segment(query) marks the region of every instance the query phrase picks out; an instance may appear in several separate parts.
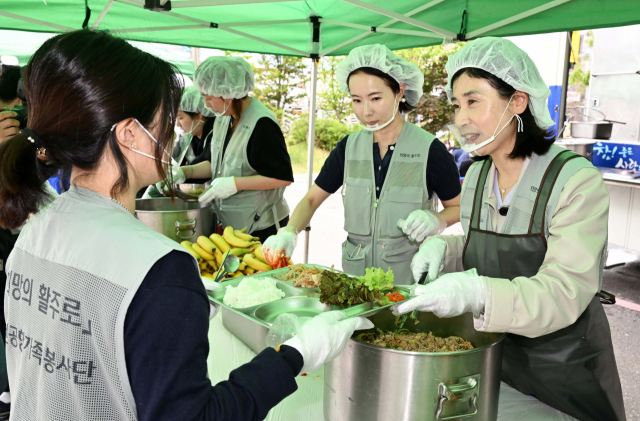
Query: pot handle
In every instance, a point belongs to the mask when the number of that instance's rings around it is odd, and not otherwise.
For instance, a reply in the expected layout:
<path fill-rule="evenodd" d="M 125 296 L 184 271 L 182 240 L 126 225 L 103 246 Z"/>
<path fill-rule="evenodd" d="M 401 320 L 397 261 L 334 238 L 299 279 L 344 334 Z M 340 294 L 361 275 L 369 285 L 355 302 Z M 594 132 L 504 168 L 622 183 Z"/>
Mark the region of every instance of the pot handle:
<path fill-rule="evenodd" d="M 175 225 L 175 233 L 177 237 L 183 240 L 187 240 L 190 239 L 196 235 L 196 229 L 197 221 L 195 218 L 190 221 L 183 222 L 176 220 Z M 192 231 L 191 235 L 182 235 L 182 231 Z"/>
<path fill-rule="evenodd" d="M 441 380 L 438 387 L 439 396 L 436 411 L 436 420 L 452 420 L 474 415 L 478 412 L 477 402 L 480 374 L 463 378 L 445 380 Z M 444 415 L 445 406 L 451 406 L 446 403 L 452 404 L 456 403 L 455 407 L 450 407 Z"/>

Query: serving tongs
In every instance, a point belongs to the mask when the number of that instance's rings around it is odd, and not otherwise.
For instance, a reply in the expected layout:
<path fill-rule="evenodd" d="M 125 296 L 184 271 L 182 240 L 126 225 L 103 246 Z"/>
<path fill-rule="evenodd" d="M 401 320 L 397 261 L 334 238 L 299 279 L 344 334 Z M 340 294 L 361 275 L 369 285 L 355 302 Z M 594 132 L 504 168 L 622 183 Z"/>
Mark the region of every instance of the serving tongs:
<path fill-rule="evenodd" d="M 410 314 L 406 313 L 402 315 L 401 315 L 396 318 L 395 324 L 398 330 L 402 329 L 409 315 Z M 429 272 L 424 272 L 426 273 L 423 273 L 419 280 L 417 284 L 420 285 L 425 285 L 428 273 Z M 417 318 L 418 310 L 413 310 L 415 311 L 411 312 L 410 316 L 412 320 L 417 320 Z"/>
<path fill-rule="evenodd" d="M 237 271 L 239 267 L 240 261 L 236 255 L 231 254 L 229 249 L 224 255 L 220 266 L 214 277 L 214 282 L 221 282 L 219 281 L 225 277 L 228 273 L 232 273 Z"/>

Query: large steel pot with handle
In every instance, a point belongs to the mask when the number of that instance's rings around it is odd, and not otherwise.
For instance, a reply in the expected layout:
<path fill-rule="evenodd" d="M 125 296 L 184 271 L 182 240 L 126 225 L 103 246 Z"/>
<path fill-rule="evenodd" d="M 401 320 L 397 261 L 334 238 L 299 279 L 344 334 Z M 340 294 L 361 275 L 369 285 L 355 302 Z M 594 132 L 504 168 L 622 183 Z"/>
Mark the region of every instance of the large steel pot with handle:
<path fill-rule="evenodd" d="M 404 328 L 413 331 L 431 332 L 439 337 L 458 336 L 471 342 L 475 349 L 462 351 L 435 353 L 401 351 L 376 346 L 355 340 L 362 331 L 357 331 L 340 356 L 325 366 L 324 417 L 326 421 L 419 421 L 442 420 L 496 421 L 497 415 L 504 334 L 479 332 L 474 329 L 471 314 L 445 319 L 438 318 L 431 313 L 419 313 L 417 325 L 411 318 L 406 321 Z M 390 311 L 383 311 L 369 318 L 376 327 L 386 331 L 395 329 L 395 318 Z"/>
<path fill-rule="evenodd" d="M 153 198 L 149 199 L 136 199 L 136 212 L 138 219 L 150 228 L 178 242 L 186 240 L 194 242 L 200 235 L 209 236 L 213 233 L 214 215 L 213 209 L 209 203 L 200 203 L 196 201 L 185 201 L 177 198 L 173 200 L 169 198 Z"/>

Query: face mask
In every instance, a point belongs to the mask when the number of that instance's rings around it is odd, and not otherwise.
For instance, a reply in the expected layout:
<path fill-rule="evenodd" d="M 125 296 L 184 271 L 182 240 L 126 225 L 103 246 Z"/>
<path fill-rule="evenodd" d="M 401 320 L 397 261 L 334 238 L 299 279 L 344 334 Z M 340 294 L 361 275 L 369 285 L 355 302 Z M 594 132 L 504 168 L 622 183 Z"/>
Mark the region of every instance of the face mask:
<path fill-rule="evenodd" d="M 124 146 L 128 149 L 143 156 L 147 157 L 156 161 L 156 157 L 145 153 L 136 149 L 132 147 Z M 138 120 L 134 119 L 135 121 L 153 141 L 157 144 L 159 143 Z M 165 149 L 163 149 L 164 153 L 171 158 L 171 163 L 161 158 L 161 162 L 168 165 L 173 165 L 174 161 L 171 154 Z M 117 123 L 112 126 L 111 131 L 115 130 Z"/>
<path fill-rule="evenodd" d="M 396 95 L 394 102 L 394 111 L 392 117 L 388 121 L 381 125 L 377 123 L 373 126 L 367 125 L 362 123 L 356 115 L 356 118 L 357 122 L 364 130 L 371 131 L 371 132 L 380 130 L 386 127 L 390 124 L 392 123 L 396 116 L 398 109 L 398 98 Z"/>
<path fill-rule="evenodd" d="M 214 114 L 216 117 L 220 117 L 225 115 L 232 101 L 230 101 L 230 102 L 226 104 L 224 111 L 220 113 L 215 111 L 216 110 L 211 109 L 211 110 Z"/>
<path fill-rule="evenodd" d="M 507 127 L 515 117 L 518 121 L 518 132 L 523 132 L 523 123 L 521 117 L 515 113 L 498 132 L 500 124 L 512 100 L 513 96 L 512 96 L 509 101 L 493 134 L 490 138 L 478 144 L 471 143 L 467 143 L 467 139 L 465 135 L 464 136 L 457 125 L 448 125 L 449 130 L 460 144 L 462 150 L 476 156 L 482 156 L 477 151 L 495 140 L 498 135 Z"/>

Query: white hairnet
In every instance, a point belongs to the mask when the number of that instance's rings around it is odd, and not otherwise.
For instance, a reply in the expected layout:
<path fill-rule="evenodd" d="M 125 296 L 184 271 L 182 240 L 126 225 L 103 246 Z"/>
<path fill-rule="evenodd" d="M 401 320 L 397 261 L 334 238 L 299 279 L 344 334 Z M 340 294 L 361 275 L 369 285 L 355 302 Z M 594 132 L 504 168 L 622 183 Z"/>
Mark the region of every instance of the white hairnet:
<path fill-rule="evenodd" d="M 420 69 L 415 64 L 411 63 L 396 55 L 384 45 L 378 44 L 359 46 L 353 49 L 346 58 L 337 65 L 336 75 L 342 91 L 349 93 L 348 78 L 351 73 L 359 68 L 366 67 L 371 67 L 377 69 L 390 76 L 398 82 L 406 84 L 405 94 L 406 102 L 412 106 L 417 106 L 423 94 L 424 76 Z"/>
<path fill-rule="evenodd" d="M 445 89 L 449 100 L 452 96 L 452 89 L 451 80 L 458 71 L 465 68 L 478 68 L 488 72 L 502 80 L 517 90 L 529 94 L 529 106 L 538 126 L 546 130 L 555 123 L 551 118 L 546 102 L 550 94 L 550 89 L 541 77 L 537 68 L 529 56 L 512 42 L 503 38 L 491 37 L 486 37 L 472 41 L 460 50 L 449 57 L 446 66 L 448 81 Z"/>
<path fill-rule="evenodd" d="M 199 113 L 206 117 L 213 117 L 214 115 L 212 111 L 206 107 L 204 98 L 198 90 L 198 89 L 193 86 L 184 88 L 183 93 L 180 104 L 179 109 L 186 112 Z"/>
<path fill-rule="evenodd" d="M 239 57 L 227 56 L 214 56 L 206 59 L 196 70 L 194 76 L 194 84 L 203 94 L 229 99 L 233 98 L 238 99 L 245 97 L 249 92 L 253 91 L 255 84 L 253 71 L 249 63 L 245 60 Z"/>

